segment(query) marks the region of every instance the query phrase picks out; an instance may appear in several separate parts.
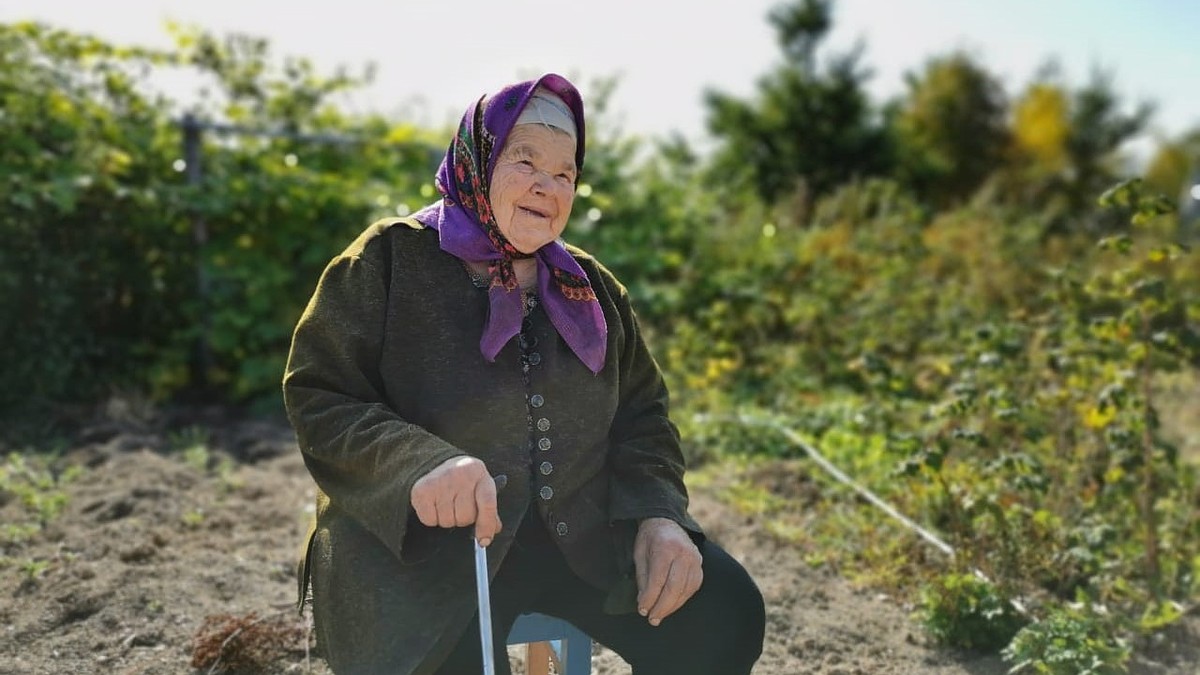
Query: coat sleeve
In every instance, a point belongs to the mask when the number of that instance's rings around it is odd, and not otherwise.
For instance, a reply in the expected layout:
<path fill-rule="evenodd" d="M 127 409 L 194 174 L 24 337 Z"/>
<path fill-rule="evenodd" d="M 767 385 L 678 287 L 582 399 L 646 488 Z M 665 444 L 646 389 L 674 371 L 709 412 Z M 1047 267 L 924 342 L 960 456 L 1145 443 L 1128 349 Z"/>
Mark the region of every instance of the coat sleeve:
<path fill-rule="evenodd" d="M 308 469 L 330 505 L 358 520 L 399 558 L 411 512 L 410 490 L 419 477 L 446 460 L 466 453 L 420 427 L 404 420 L 387 404 L 379 368 L 388 302 L 389 276 L 385 266 L 368 255 L 380 245 L 366 246 L 362 255 L 346 253 L 329 262 L 295 330 L 283 381 L 284 404 Z"/>
<path fill-rule="evenodd" d="M 625 289 L 617 282 L 614 295 L 624 337 L 622 348 L 615 361 L 619 369 L 619 399 L 617 412 L 610 433 L 610 466 L 613 474 L 610 489 L 610 518 L 614 521 L 663 517 L 673 520 L 698 537 L 702 529 L 687 512 L 688 496 L 683 479 L 685 467 L 678 430 L 669 417 L 669 396 L 661 371 L 648 348 Z"/>

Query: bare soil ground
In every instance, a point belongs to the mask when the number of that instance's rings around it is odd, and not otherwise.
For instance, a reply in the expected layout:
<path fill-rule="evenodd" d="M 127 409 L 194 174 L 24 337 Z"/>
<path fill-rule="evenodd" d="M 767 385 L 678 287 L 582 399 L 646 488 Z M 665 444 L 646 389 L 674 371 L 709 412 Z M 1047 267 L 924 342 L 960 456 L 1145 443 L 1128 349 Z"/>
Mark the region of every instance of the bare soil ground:
<path fill-rule="evenodd" d="M 55 466 L 82 465 L 85 471 L 63 487 L 68 499 L 62 512 L 35 535 L 0 540 L 0 675 L 83 673 L 156 674 L 221 672 L 228 666 L 241 666 L 240 672 L 329 674 L 311 642 L 306 619 L 295 612 L 295 563 L 315 492 L 287 426 L 279 420 L 236 419 L 211 411 L 190 411 L 184 416 L 115 414 L 108 415 L 79 427 Z M 737 514 L 703 487 L 693 494 L 694 512 L 712 536 L 747 566 L 765 594 L 768 611 L 768 639 L 755 675 L 1002 674 L 1007 667 L 996 658 L 942 650 L 928 644 L 904 607 L 878 593 L 855 589 L 840 579 L 807 566 L 793 550 L 775 539 L 753 518 Z M 1133 672 L 1160 675 L 1193 675 L 1200 655 L 1200 627 L 1193 616 L 1165 643 L 1140 659 Z M 0 490 L 0 523 L 28 521 L 29 509 L 17 495 Z M 593 672 L 602 675 L 627 675 L 630 669 L 614 654 L 597 645 Z M 196 650 L 209 657 L 199 669 L 192 665 Z M 519 673 L 521 649 L 511 649 Z"/>

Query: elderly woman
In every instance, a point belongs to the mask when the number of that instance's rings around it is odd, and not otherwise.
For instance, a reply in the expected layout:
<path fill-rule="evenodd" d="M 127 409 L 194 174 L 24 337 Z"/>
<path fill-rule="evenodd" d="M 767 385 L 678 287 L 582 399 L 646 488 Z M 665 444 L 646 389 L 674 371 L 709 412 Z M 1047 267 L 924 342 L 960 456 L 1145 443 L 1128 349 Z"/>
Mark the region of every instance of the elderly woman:
<path fill-rule="evenodd" d="M 748 673 L 761 652 L 764 626 L 763 598 L 742 567 L 706 536 L 688 513 L 678 432 L 668 416 L 667 392 L 622 285 L 594 257 L 561 242 L 584 161 L 584 113 L 579 92 L 565 78 L 552 74 L 503 88 L 468 108 L 436 176 L 441 199 L 409 218 L 375 222 L 328 265 L 296 330 L 283 385 L 287 410 L 318 492 L 316 517 L 301 576 L 302 601 L 310 583 L 318 643 L 335 673 L 481 673 L 481 660 L 471 536 L 489 549 L 496 664 L 508 674 L 504 639 L 518 614 L 533 611 L 564 618 L 622 656 L 638 675 L 735 675 Z"/>

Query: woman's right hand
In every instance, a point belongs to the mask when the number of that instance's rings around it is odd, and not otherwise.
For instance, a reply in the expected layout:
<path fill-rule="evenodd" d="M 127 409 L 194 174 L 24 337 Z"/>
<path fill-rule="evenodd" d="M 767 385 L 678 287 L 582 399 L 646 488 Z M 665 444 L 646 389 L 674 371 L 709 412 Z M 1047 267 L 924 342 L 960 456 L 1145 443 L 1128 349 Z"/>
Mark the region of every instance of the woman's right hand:
<path fill-rule="evenodd" d="M 421 522 L 427 526 L 448 528 L 459 527 L 475 524 L 475 536 L 482 546 L 489 546 L 493 537 L 502 529 L 498 513 L 495 481 L 489 474 L 484 463 L 476 458 L 463 456 L 445 461 L 417 480 L 411 491 L 411 504 Z"/>

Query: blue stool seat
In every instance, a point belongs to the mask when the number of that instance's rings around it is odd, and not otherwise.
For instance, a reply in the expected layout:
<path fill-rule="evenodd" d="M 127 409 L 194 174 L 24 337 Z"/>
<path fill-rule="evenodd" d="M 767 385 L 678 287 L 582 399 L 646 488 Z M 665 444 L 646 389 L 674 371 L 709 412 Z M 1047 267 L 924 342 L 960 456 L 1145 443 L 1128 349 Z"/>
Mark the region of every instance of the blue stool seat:
<path fill-rule="evenodd" d="M 591 665 L 592 642 L 589 636 L 565 620 L 535 613 L 519 615 L 508 636 L 506 643 L 510 645 L 517 644 L 543 642 L 549 643 L 556 659 L 563 670 L 561 675 L 591 675 Z"/>

